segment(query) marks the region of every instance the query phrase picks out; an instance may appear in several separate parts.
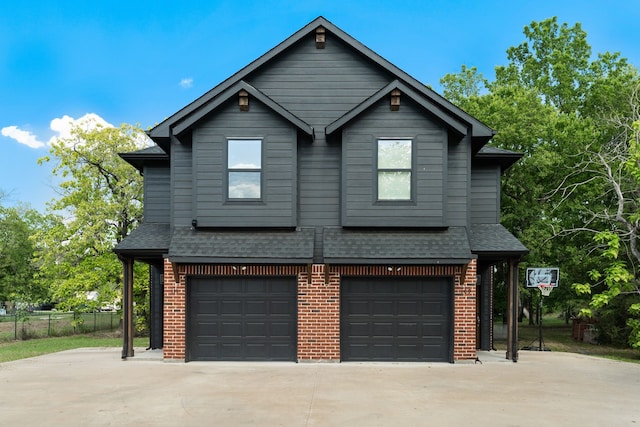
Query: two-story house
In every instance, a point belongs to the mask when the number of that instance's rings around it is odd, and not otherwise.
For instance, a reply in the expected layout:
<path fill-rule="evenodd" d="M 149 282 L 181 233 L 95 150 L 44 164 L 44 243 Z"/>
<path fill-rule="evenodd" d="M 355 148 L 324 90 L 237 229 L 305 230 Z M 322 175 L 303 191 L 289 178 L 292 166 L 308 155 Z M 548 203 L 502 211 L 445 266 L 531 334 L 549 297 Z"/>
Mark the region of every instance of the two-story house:
<path fill-rule="evenodd" d="M 156 146 L 121 156 L 144 174 L 144 222 L 115 248 L 125 266 L 125 332 L 123 357 L 132 356 L 132 261 L 140 260 L 151 264 L 151 347 L 163 349 L 164 359 L 201 360 L 455 361 L 476 358 L 476 350 L 492 348 L 493 265 L 504 262 L 510 263 L 509 358 L 517 361 L 517 262 L 528 250 L 500 224 L 500 174 L 520 158 L 519 154 L 486 146 L 495 132 L 375 53 L 321 16 L 148 132 Z"/>

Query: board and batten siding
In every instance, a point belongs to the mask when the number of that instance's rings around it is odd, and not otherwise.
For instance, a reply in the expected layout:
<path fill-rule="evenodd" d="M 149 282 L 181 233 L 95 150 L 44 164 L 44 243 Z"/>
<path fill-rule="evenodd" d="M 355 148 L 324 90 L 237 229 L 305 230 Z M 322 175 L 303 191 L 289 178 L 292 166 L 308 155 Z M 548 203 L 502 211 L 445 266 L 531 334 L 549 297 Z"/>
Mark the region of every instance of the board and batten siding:
<path fill-rule="evenodd" d="M 254 98 L 250 102 L 250 110 L 242 113 L 235 102 L 229 102 L 215 112 L 215 114 L 199 123 L 193 132 L 194 198 L 195 218 L 201 227 L 296 227 L 297 139 L 297 129 Z M 227 139 L 262 139 L 261 201 L 228 200 L 227 195 Z"/>
<path fill-rule="evenodd" d="M 317 49 L 313 37 L 305 38 L 289 48 L 278 57 L 273 59 L 267 67 L 258 70 L 247 78 L 248 82 L 304 121 L 319 130 L 331 123 L 372 95 L 395 78 L 355 51 L 328 33 L 324 49 Z"/>
<path fill-rule="evenodd" d="M 422 109 L 406 98 L 398 112 L 390 111 L 387 99 L 381 101 L 344 128 L 342 132 L 342 162 L 343 166 L 342 211 L 342 225 L 352 227 L 440 227 L 445 225 L 445 214 L 447 163 L 447 129 L 437 122 L 427 117 Z M 387 138 L 406 138 L 412 140 L 413 159 L 412 192 L 414 199 L 410 202 L 377 201 L 376 187 L 377 183 L 377 140 Z"/>
<path fill-rule="evenodd" d="M 499 223 L 500 219 L 499 209 L 500 205 L 500 170 L 499 166 L 473 166 L 471 172 L 471 220 L 472 224 L 495 224 Z"/>
<path fill-rule="evenodd" d="M 170 170 L 169 166 L 144 166 L 144 221 L 150 223 L 169 223 L 170 219 Z"/>

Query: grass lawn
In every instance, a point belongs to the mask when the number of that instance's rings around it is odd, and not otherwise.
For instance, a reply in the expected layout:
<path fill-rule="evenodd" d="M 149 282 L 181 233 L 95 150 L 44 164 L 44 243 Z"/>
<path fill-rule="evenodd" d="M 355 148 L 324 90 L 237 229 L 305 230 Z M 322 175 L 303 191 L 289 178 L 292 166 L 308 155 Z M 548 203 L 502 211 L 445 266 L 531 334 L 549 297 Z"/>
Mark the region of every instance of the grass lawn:
<path fill-rule="evenodd" d="M 640 350 L 635 350 L 627 348 L 618 348 L 610 346 L 591 344 L 572 339 L 572 324 L 566 325 L 563 320 L 553 316 L 543 318 L 543 331 L 542 333 L 544 346 L 551 351 L 557 351 L 574 353 L 597 356 L 636 363 L 640 363 Z M 529 325 L 523 322 L 519 326 L 519 349 L 531 345 L 536 348 L 539 346 L 538 339 L 539 330 L 538 325 Z M 506 339 L 496 339 L 495 344 L 496 348 L 502 350 L 506 350 Z"/>
<path fill-rule="evenodd" d="M 46 338 L 0 343 L 0 363 L 42 355 L 71 349 L 91 347 L 122 347 L 122 338 L 116 337 L 112 334 L 85 334 L 83 335 L 75 335 L 62 337 Z M 134 341 L 134 346 L 139 347 L 144 347 L 148 346 L 149 338 L 136 338 Z"/>

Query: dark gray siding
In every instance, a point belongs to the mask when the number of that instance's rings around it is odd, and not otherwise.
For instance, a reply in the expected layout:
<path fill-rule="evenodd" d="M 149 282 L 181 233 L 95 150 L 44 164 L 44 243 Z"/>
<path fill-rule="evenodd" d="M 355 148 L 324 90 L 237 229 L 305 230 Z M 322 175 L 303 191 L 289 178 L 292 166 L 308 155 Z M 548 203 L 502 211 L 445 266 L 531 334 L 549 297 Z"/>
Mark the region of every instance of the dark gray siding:
<path fill-rule="evenodd" d="M 192 201 L 192 151 L 190 145 L 184 145 L 174 139 L 172 143 L 171 153 L 172 173 L 172 201 L 173 207 L 172 216 L 173 214 L 172 224 L 176 226 L 190 226 L 193 218 Z"/>
<path fill-rule="evenodd" d="M 214 115 L 200 123 L 193 133 L 193 153 L 195 197 L 195 212 L 198 226 L 211 227 L 291 227 L 296 225 L 297 139 L 297 129 L 265 106 L 253 99 L 248 112 L 240 112 L 235 102 L 230 102 L 216 111 Z M 227 138 L 255 138 L 263 140 L 262 179 L 262 200 L 258 202 L 248 201 L 229 201 L 226 195 L 227 175 L 226 144 Z"/>
<path fill-rule="evenodd" d="M 306 227 L 316 227 L 314 253 L 314 262 L 322 262 L 323 245 L 322 232 L 322 226 L 340 226 L 340 162 L 341 146 L 337 143 L 328 143 L 322 133 L 312 143 L 307 140 L 299 142 L 299 211 L 299 225 Z"/>
<path fill-rule="evenodd" d="M 425 116 L 424 111 L 405 98 L 399 112 L 390 111 L 387 100 L 382 101 L 358 118 L 343 130 L 342 141 L 343 150 L 342 161 L 344 166 L 343 173 L 342 226 L 422 227 L 436 227 L 444 225 L 446 186 L 447 130 L 441 125 Z M 408 138 L 412 140 L 414 168 L 412 179 L 414 199 L 413 203 L 401 202 L 377 202 L 376 185 L 376 141 L 380 138 Z"/>
<path fill-rule="evenodd" d="M 449 148 L 447 164 L 447 175 L 448 189 L 446 215 L 447 225 L 452 226 L 468 226 L 469 217 L 468 212 L 469 203 L 470 153 L 470 141 L 466 138 L 459 142 L 449 143 Z"/>
<path fill-rule="evenodd" d="M 473 167 L 471 173 L 471 221 L 474 225 L 482 223 L 493 224 L 499 223 L 499 212 L 500 198 L 499 194 L 500 184 L 500 171 L 499 166 L 484 166 L 482 167 Z"/>
<path fill-rule="evenodd" d="M 170 170 L 168 166 L 145 166 L 144 171 L 144 218 L 145 222 L 162 223 L 169 223 L 170 219 Z"/>
<path fill-rule="evenodd" d="M 390 82 L 393 77 L 328 33 L 325 49 L 317 49 L 312 36 L 302 40 L 271 62 L 267 68 L 259 70 L 247 79 L 250 83 L 284 107 L 317 129 L 323 128 L 350 110 Z"/>

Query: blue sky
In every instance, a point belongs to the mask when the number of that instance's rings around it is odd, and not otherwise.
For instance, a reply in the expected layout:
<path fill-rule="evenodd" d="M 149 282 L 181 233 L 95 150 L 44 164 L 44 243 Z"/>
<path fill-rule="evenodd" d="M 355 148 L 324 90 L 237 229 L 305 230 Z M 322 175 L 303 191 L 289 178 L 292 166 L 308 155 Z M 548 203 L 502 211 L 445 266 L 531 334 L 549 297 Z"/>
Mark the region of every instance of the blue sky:
<path fill-rule="evenodd" d="M 522 28 L 532 21 L 558 16 L 560 22 L 581 23 L 594 52 L 620 52 L 636 67 L 640 66 L 640 8 L 636 0 L 609 2 L 592 0 L 422 1 L 274 1 L 144 1 L 4 0 L 0 6 L 0 181 L 0 189 L 10 195 L 4 204 L 26 203 L 42 211 L 46 202 L 56 196 L 50 166 L 37 166 L 37 159 L 47 154 L 49 141 L 68 132 L 69 123 L 90 114 L 116 126 L 122 123 L 138 124 L 146 129 L 163 120 L 273 47 L 315 18 L 321 15 L 400 68 L 439 91 L 439 79 L 446 74 L 459 71 L 462 64 L 476 67 L 492 79 L 494 66 L 506 64 L 506 48 L 523 42 Z"/>

